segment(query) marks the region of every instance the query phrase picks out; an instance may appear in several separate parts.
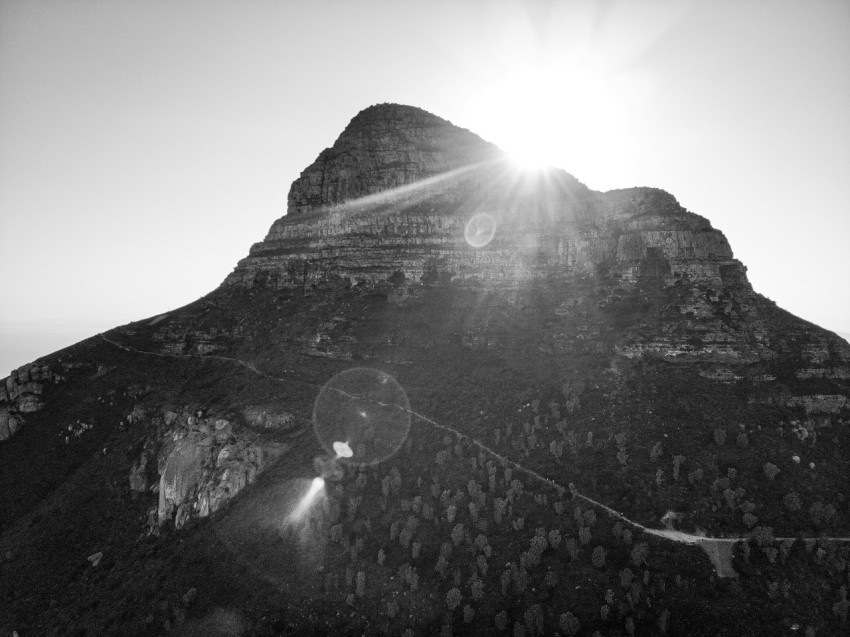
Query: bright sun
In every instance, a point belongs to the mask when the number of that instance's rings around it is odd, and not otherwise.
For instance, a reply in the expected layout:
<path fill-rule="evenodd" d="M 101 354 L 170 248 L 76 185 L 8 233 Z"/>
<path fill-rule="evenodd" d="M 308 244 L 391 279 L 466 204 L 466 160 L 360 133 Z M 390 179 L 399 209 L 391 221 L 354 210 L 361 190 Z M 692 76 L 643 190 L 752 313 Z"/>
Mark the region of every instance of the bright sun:
<path fill-rule="evenodd" d="M 523 170 L 538 170 L 548 165 L 563 168 L 589 184 L 606 183 L 629 167 L 635 159 L 634 144 L 627 130 L 626 121 L 632 87 L 621 78 L 614 78 L 592 68 L 560 63 L 543 68 L 534 66 L 517 67 L 507 72 L 484 92 L 475 109 L 475 130 L 510 154 L 517 166 Z"/>

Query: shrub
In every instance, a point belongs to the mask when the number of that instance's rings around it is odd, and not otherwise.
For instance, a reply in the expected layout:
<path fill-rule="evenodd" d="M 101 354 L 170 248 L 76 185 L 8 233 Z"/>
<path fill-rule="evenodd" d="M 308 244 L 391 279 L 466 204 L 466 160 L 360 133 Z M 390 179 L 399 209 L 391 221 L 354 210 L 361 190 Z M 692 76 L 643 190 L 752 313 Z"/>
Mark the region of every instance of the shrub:
<path fill-rule="evenodd" d="M 847 587 L 842 585 L 839 591 L 839 600 L 833 605 L 832 609 L 834 614 L 839 617 L 842 623 L 847 621 L 848 613 L 850 610 L 850 603 L 847 598 Z"/>
<path fill-rule="evenodd" d="M 458 546 L 464 538 L 465 533 L 464 524 L 459 523 L 451 530 L 451 538 L 455 546 Z"/>
<path fill-rule="evenodd" d="M 779 468 L 775 465 L 769 462 L 765 462 L 763 466 L 763 471 L 765 475 L 769 480 L 773 480 L 778 473 L 780 472 Z"/>
<path fill-rule="evenodd" d="M 679 477 L 679 473 L 681 465 L 686 459 L 686 457 L 682 455 L 675 455 L 672 460 L 673 462 L 673 476 L 674 480 L 678 481 Z"/>
<path fill-rule="evenodd" d="M 390 619 L 395 618 L 398 613 L 399 608 L 398 603 L 394 600 L 387 603 L 387 614 Z"/>
<path fill-rule="evenodd" d="M 561 542 L 562 538 L 559 529 L 552 529 L 548 534 L 548 540 L 549 544 L 553 549 L 557 549 Z"/>
<path fill-rule="evenodd" d="M 480 579 L 475 577 L 470 584 L 471 593 L 473 600 L 481 600 L 484 596 L 484 582 Z"/>
<path fill-rule="evenodd" d="M 457 588 L 453 588 L 448 591 L 446 598 L 446 604 L 449 611 L 454 611 L 458 607 L 460 603 L 462 598 L 460 590 Z"/>
<path fill-rule="evenodd" d="M 587 527 L 581 527 L 579 530 L 579 539 L 582 545 L 586 545 L 590 543 L 592 536 L 590 529 Z"/>
<path fill-rule="evenodd" d="M 717 446 L 720 447 L 724 446 L 726 440 L 727 434 L 725 430 L 721 428 L 716 428 L 713 433 L 714 440 Z"/>
<path fill-rule="evenodd" d="M 641 542 L 633 546 L 631 553 L 631 559 L 633 564 L 638 567 L 643 564 L 647 564 L 648 550 L 648 544 L 645 542 Z"/>
<path fill-rule="evenodd" d="M 743 522 L 747 527 L 747 528 L 751 528 L 758 522 L 758 518 L 749 512 L 745 512 L 742 518 Z"/>
<path fill-rule="evenodd" d="M 660 442 L 656 442 L 653 446 L 650 451 L 650 460 L 654 462 L 658 460 L 661 456 L 663 452 L 663 447 Z"/>
<path fill-rule="evenodd" d="M 464 623 L 468 624 L 472 622 L 475 615 L 475 610 L 468 604 L 464 606 L 463 613 L 463 617 Z"/>
<path fill-rule="evenodd" d="M 446 558 L 441 554 L 438 559 L 436 564 L 435 569 L 438 573 L 440 575 L 441 579 L 445 579 L 448 569 L 448 562 Z"/>
<path fill-rule="evenodd" d="M 698 467 L 689 473 L 687 477 L 689 482 L 693 485 L 697 482 L 701 480 L 704 476 L 703 470 Z"/>
<path fill-rule="evenodd" d="M 749 440 L 747 434 L 744 432 L 737 434 L 736 443 L 742 450 L 748 448 L 749 444 Z"/>
<path fill-rule="evenodd" d="M 802 505 L 799 497 L 797 493 L 792 491 L 783 496 L 783 502 L 786 508 L 793 512 L 801 509 Z"/>
<path fill-rule="evenodd" d="M 559 628 L 563 634 L 571 637 L 576 635 L 580 628 L 580 623 L 577 617 L 575 617 L 571 612 L 561 613 L 559 620 Z"/>
<path fill-rule="evenodd" d="M 816 526 L 820 527 L 829 524 L 836 515 L 836 509 L 830 504 L 823 505 L 825 504 L 819 500 L 811 506 L 809 510 L 811 520 Z"/>
<path fill-rule="evenodd" d="M 377 557 L 377 560 L 379 565 L 383 565 L 385 561 L 386 555 L 383 549 L 379 549 Z"/>
<path fill-rule="evenodd" d="M 751 531 L 750 537 L 758 546 L 762 547 L 770 544 L 774 539 L 772 527 L 758 526 Z"/>
<path fill-rule="evenodd" d="M 601 569 L 605 566 L 606 556 L 605 550 L 602 546 L 598 546 L 592 551 L 591 562 L 595 568 Z"/>
<path fill-rule="evenodd" d="M 505 631 L 507 627 L 507 622 L 508 620 L 506 611 L 502 610 L 495 615 L 494 619 L 497 630 L 501 632 Z"/>
<path fill-rule="evenodd" d="M 364 571 L 358 571 L 356 578 L 356 595 L 359 597 L 363 597 L 365 594 L 366 578 Z"/>
<path fill-rule="evenodd" d="M 544 616 L 542 608 L 539 604 L 534 604 L 524 612 L 524 618 L 525 624 L 530 635 L 538 634 L 542 635 L 544 630 Z"/>

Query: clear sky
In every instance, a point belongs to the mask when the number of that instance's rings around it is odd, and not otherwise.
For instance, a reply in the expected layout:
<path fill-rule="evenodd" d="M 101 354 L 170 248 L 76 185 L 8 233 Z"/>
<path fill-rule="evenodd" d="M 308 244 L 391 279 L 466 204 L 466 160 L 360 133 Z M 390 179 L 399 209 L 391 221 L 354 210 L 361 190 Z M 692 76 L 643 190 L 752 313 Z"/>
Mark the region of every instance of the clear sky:
<path fill-rule="evenodd" d="M 753 287 L 791 312 L 834 331 L 850 333 L 850 6 L 846 0 L 545 1 L 429 1 L 0 0 L 0 368 L 0 373 L 94 333 L 181 306 L 215 288 L 285 210 L 288 186 L 364 107 L 385 101 L 423 107 L 508 149 L 555 163 L 596 190 L 648 185 L 664 188 L 727 235 L 736 256 L 747 265 Z"/>

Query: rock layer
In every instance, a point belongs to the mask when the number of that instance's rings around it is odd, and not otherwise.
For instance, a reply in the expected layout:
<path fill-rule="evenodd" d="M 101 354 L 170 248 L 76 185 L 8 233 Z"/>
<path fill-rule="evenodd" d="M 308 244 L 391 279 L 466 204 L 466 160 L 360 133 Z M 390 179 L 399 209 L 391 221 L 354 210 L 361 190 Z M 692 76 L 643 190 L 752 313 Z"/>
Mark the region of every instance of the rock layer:
<path fill-rule="evenodd" d="M 255 245 L 225 282 L 225 286 L 303 287 L 328 281 L 374 285 L 392 278 L 430 282 L 515 284 L 539 278 L 568 278 L 606 268 L 626 284 L 646 275 L 663 276 L 668 285 L 682 279 L 704 281 L 745 280 L 743 266 L 733 258 L 728 242 L 707 220 L 682 208 L 671 194 L 652 188 L 634 188 L 603 193 L 592 191 L 564 171 L 551 169 L 538 173 L 523 173 L 513 166 L 507 156 L 472 133 L 417 108 L 395 105 L 379 105 L 360 112 L 335 142 L 291 186 L 288 214 L 275 222 L 264 241 Z M 495 223 L 495 236 L 486 246 L 474 247 L 465 241 L 464 230 L 472 216 L 485 212 Z"/>

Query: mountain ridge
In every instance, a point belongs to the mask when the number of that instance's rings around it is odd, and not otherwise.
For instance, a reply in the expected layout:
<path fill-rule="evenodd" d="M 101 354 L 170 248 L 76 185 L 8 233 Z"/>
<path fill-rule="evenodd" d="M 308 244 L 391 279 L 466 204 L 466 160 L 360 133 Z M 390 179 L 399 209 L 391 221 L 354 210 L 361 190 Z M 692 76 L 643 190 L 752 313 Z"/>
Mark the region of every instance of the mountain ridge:
<path fill-rule="evenodd" d="M 723 234 L 661 189 L 635 188 L 596 193 L 562 170 L 519 173 L 494 146 L 418 108 L 383 104 L 361 112 L 291 187 L 288 210 L 216 290 L 182 308 L 119 327 L 14 371 L 0 390 L 0 561 L 0 630 L 104 634 L 360 634 L 487 634 L 513 626 L 514 634 L 777 634 L 792 627 L 834 635 L 846 622 L 847 544 L 830 539 L 850 535 L 847 489 L 850 472 L 850 343 L 785 311 L 754 291 Z M 315 436 L 321 397 L 340 397 L 339 409 L 365 422 L 379 402 L 325 389 L 348 374 L 361 386 L 396 382 L 407 402 L 381 412 L 372 429 L 396 432 L 396 415 L 407 413 L 409 432 L 392 456 L 358 467 L 358 445 L 349 464 L 329 456 Z M 749 539 L 724 542 L 721 568 L 694 547 L 665 539 L 698 535 Z M 314 506 L 298 504 L 317 475 L 327 480 Z"/>

